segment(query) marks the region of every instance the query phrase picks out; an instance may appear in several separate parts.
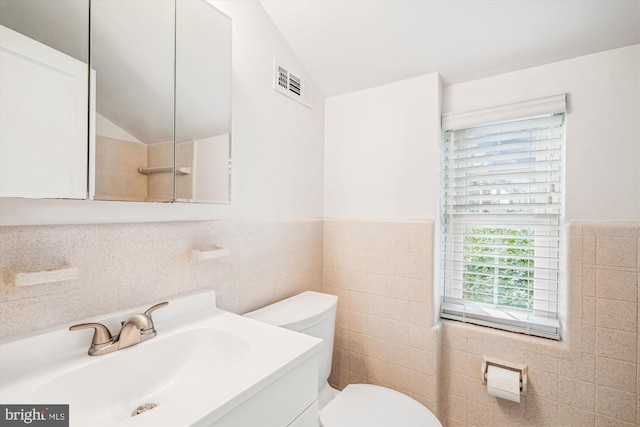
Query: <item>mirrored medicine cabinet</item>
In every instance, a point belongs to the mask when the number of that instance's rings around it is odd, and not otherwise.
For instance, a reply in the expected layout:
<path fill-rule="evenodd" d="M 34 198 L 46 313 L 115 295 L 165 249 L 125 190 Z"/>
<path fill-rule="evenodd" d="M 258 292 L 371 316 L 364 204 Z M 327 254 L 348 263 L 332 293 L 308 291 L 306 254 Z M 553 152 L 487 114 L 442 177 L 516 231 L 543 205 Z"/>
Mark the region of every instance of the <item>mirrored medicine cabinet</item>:
<path fill-rule="evenodd" d="M 203 0 L 0 0 L 1 85 L 0 197 L 55 198 L 163 202 L 229 203 L 231 146 L 231 19 Z"/>

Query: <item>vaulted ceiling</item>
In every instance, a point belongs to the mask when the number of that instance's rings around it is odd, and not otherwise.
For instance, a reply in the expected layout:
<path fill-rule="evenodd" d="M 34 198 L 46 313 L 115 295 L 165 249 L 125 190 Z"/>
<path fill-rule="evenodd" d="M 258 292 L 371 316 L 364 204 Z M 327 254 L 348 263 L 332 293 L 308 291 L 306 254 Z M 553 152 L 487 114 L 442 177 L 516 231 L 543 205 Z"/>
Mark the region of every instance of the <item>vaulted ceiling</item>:
<path fill-rule="evenodd" d="M 262 4 L 300 60 L 313 81 L 328 96 L 375 86 L 432 72 L 440 72 L 444 85 L 472 80 L 629 45 L 640 43 L 640 0 L 351 0 L 261 0 Z"/>

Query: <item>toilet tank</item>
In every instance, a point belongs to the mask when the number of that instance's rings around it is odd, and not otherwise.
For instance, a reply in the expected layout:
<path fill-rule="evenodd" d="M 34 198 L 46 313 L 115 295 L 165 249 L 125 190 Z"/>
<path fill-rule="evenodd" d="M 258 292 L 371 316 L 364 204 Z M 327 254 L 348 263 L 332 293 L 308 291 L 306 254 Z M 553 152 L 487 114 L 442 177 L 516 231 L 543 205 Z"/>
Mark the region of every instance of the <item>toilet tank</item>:
<path fill-rule="evenodd" d="M 323 339 L 323 347 L 320 357 L 318 369 L 318 388 L 323 387 L 327 382 L 331 370 L 337 301 L 337 296 L 309 291 L 302 293 L 275 303 L 244 315 L 250 318 Z"/>

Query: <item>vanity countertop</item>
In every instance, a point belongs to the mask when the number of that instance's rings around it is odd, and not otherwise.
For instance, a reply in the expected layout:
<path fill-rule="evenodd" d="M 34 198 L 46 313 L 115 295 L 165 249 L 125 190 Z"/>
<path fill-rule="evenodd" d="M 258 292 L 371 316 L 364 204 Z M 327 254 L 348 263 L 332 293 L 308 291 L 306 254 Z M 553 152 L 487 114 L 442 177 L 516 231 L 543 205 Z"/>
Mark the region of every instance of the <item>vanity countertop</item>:
<path fill-rule="evenodd" d="M 70 404 L 70 425 L 189 425 L 214 422 L 296 367 L 315 356 L 323 346 L 320 339 L 290 331 L 227 312 L 216 307 L 214 291 L 204 291 L 169 300 L 169 305 L 152 314 L 158 336 L 131 347 L 100 356 L 89 356 L 87 352 L 94 330 L 71 332 L 64 326 L 31 335 L 4 340 L 0 345 L 0 403 L 5 404 Z M 103 323 L 113 331 L 118 331 L 120 321 L 135 313 L 140 313 L 149 307 L 144 306 L 85 321 Z M 145 403 L 155 403 L 157 407 L 134 417 L 130 414 L 137 406 Z"/>

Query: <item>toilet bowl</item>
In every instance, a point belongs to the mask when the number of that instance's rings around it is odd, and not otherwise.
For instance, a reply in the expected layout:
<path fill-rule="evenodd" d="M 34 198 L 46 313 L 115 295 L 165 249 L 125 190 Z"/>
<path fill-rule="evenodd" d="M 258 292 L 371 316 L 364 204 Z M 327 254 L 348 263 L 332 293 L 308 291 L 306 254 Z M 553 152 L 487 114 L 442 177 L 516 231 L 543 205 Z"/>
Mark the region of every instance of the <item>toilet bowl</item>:
<path fill-rule="evenodd" d="M 337 300 L 337 296 L 307 291 L 244 315 L 251 318 L 323 339 L 324 345 L 318 361 L 318 405 L 320 410 L 319 421 L 322 427 L 373 426 L 406 427 L 412 426 L 443 427 L 435 415 L 417 401 L 401 393 L 387 388 L 369 384 L 350 384 L 341 391 L 332 388 L 328 383 L 332 360 Z"/>

